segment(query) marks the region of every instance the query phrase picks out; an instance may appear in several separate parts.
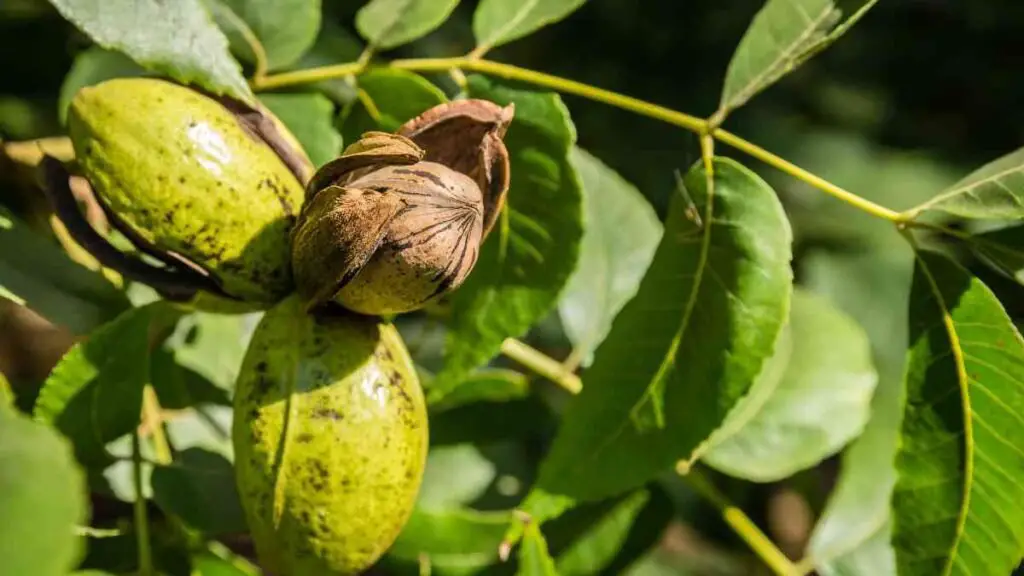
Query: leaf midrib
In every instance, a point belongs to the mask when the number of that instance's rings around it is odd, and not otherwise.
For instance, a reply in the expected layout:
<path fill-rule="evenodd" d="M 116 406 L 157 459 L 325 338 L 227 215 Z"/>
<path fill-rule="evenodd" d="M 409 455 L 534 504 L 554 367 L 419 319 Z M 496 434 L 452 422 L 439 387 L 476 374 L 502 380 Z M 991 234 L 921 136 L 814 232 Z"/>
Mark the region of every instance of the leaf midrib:
<path fill-rule="evenodd" d="M 631 408 L 627 414 L 633 414 L 648 398 L 655 383 L 662 381 L 667 375 L 674 363 L 679 346 L 686 331 L 702 286 L 703 274 L 706 267 L 711 241 L 711 232 L 713 225 L 714 203 L 714 189 L 709 187 L 708 192 L 703 231 L 703 240 L 696 270 L 693 279 L 693 287 L 683 311 L 680 327 L 673 338 L 663 360 L 654 376 L 649 383 L 643 395 Z M 596 459 L 608 446 L 619 438 L 627 427 L 631 425 L 633 419 L 628 417 L 623 420 L 615 431 L 591 453 L 590 460 Z M 576 461 L 582 464 L 583 458 Z"/>
<path fill-rule="evenodd" d="M 968 386 L 968 380 L 963 351 L 954 322 L 937 283 L 928 266 L 919 253 L 914 253 L 942 315 L 942 319 L 949 341 L 957 372 L 957 379 L 961 394 L 964 426 L 964 444 L 965 454 L 963 499 L 956 523 L 955 540 L 946 561 L 942 574 L 948 576 L 958 556 L 957 549 L 962 541 L 970 502 L 974 468 L 974 446 L 972 412 Z"/>
<path fill-rule="evenodd" d="M 960 184 L 945 192 L 938 195 L 915 208 L 911 209 L 910 214 L 915 217 L 922 212 L 946 201 L 956 196 L 969 193 L 971 191 L 981 186 L 995 182 L 1010 174 L 1024 170 L 1024 163 L 1011 168 L 1004 170 L 985 178 L 966 184 Z"/>

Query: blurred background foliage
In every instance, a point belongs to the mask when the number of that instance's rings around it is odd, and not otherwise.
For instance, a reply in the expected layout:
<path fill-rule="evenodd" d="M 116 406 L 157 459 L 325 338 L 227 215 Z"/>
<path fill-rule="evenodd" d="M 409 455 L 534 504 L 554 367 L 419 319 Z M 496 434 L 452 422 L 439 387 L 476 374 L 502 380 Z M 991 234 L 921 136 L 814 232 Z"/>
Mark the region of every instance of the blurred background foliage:
<path fill-rule="evenodd" d="M 845 188 L 896 210 L 913 206 L 980 165 L 1020 147 L 1024 136 L 1024 91 L 1018 55 L 1024 54 L 1024 4 L 1016 0 L 884 0 L 840 41 L 729 118 L 728 129 Z M 704 117 L 715 110 L 729 57 L 762 1 L 592 0 L 564 21 L 491 52 L 489 58 L 578 80 Z M 787 177 L 720 147 L 719 153 L 738 158 L 763 174 L 782 196 L 796 233 L 796 273 L 798 281 L 830 297 L 869 331 L 882 378 L 878 397 L 890 397 L 902 367 L 908 251 L 893 229 Z M 77 55 L 90 43 L 43 0 L 1 0 L 0 5 L 0 140 L 22 140 L 62 134 L 57 105 L 60 86 Z M 696 137 L 680 129 L 587 100 L 565 96 L 579 135 L 578 143 L 636 185 L 662 216 L 675 189 L 674 169 L 684 170 L 700 157 Z M 445 441 L 443 418 L 435 428 L 435 440 L 453 446 L 440 452 L 425 489 L 438 498 L 461 498 L 460 489 L 481 509 L 500 509 L 521 491 L 540 452 L 539 445 L 500 441 L 469 454 L 455 432 Z M 702 503 L 677 479 L 662 486 L 685 520 L 666 531 L 660 548 L 633 573 L 745 574 L 751 566 L 734 560 L 747 554 L 711 506 Z M 756 486 L 714 474 L 715 481 L 789 552 L 799 556 L 839 468 L 839 457 L 783 482 Z M 361 49 L 352 22 L 362 2 L 324 2 L 324 25 L 316 48 L 299 62 L 305 66 L 355 60 Z M 473 48 L 471 20 L 476 1 L 464 0 L 446 24 L 420 41 L 380 57 L 456 56 Z M 428 369 L 436 369 L 442 336 L 412 318 L 404 320 L 407 339 Z M 970 268 L 996 290 L 1018 325 L 1024 317 L 1022 287 L 977 265 Z M 53 327 L 34 331 L 41 375 L 66 348 L 69 335 Z M 530 335 L 530 342 L 558 359 L 570 352 L 554 314 Z M 27 200 L 9 170 L 0 165 L 0 203 L 17 210 Z M 444 476 L 445 459 L 460 463 L 463 488 L 452 488 Z M 873 428 L 892 428 L 896 417 L 876 400 Z M 26 346 L 0 338 L 0 363 Z M 340 101 L 351 97 L 343 83 L 334 82 L 329 93 Z M 7 307 L 0 328 L 16 314 Z M 542 433 L 550 427 L 539 421 L 533 432 Z M 449 91 L 450 79 L 436 77 Z"/>

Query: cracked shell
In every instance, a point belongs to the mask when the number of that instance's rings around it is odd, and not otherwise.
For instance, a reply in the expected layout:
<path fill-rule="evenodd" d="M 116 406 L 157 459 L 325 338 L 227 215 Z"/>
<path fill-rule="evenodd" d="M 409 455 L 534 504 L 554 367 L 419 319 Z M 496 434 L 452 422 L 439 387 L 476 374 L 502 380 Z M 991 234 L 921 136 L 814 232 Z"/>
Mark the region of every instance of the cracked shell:
<path fill-rule="evenodd" d="M 126 78 L 110 80 L 78 91 L 69 110 L 69 131 L 80 167 L 106 211 L 132 241 L 189 262 L 208 274 L 229 297 L 270 306 L 292 290 L 288 236 L 305 194 L 301 181 L 270 145 L 244 126 L 237 115 L 219 101 L 187 87 L 154 78 Z M 273 118 L 285 144 L 294 146 L 294 138 Z"/>
<path fill-rule="evenodd" d="M 391 546 L 411 514 L 422 478 L 428 446 L 427 415 L 422 391 L 411 359 L 395 327 L 372 318 L 344 312 L 331 316 L 306 315 L 297 296 L 291 296 L 268 311 L 255 331 L 236 385 L 233 436 L 238 489 L 262 566 L 277 576 L 357 574 L 367 569 Z"/>

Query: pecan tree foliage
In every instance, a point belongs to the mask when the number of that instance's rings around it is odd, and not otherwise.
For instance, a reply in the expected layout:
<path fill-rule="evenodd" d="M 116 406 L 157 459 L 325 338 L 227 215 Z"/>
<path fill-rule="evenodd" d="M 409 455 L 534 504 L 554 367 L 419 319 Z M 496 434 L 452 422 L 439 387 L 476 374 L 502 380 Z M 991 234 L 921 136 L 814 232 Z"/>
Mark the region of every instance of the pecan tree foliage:
<path fill-rule="evenodd" d="M 726 129 L 732 114 L 846 34 L 878 1 L 767 0 L 737 42 L 716 109 L 699 117 L 581 82 L 488 59 L 488 52 L 569 17 L 587 0 L 480 0 L 471 20 L 475 45 L 462 54 L 389 59 L 392 48 L 438 48 L 418 40 L 444 26 L 458 0 L 370 0 L 355 15 L 358 49 L 340 48 L 316 1 L 184 0 L 178 2 L 51 0 L 57 11 L 95 44 L 78 55 L 60 98 L 70 139 L 4 143 L 4 157 L 35 172 L 55 219 L 4 207 L 0 215 L 0 295 L 81 336 L 41 383 L 12 382 L 11 407 L 0 412 L 0 469 L 20 471 L 0 492 L 0 567 L 15 574 L 240 572 L 321 570 L 420 573 L 618 574 L 666 563 L 656 544 L 673 522 L 689 522 L 711 538 L 718 532 L 689 494 L 717 508 L 744 548 L 731 548 L 720 569 L 746 575 L 758 564 L 777 574 L 1011 574 L 1024 555 L 1023 460 L 1024 342 L 995 284 L 1024 284 L 1024 150 L 998 158 L 907 207 L 888 206 L 871 190 L 847 190 Z M 215 103 L 244 146 L 259 145 L 266 177 L 230 179 L 268 222 L 249 234 L 209 189 L 144 180 L 131 188 L 113 186 L 143 173 L 193 176 L 171 140 L 139 137 L 170 116 L 149 100 L 113 108 L 126 124 L 88 151 L 75 131 L 93 121 L 72 99 L 106 83 L 139 76 L 173 85 Z M 644 194 L 576 143 L 576 129 L 560 93 L 585 98 L 669 124 L 695 135 L 702 157 L 681 174 L 667 214 L 656 214 Z M 794 214 L 802 208 L 782 202 L 781 176 L 845 203 L 847 212 L 825 226 L 862 216 L 880 225 L 864 250 L 828 262 L 804 262 L 795 281 Z M 759 483 L 804 487 L 833 456 L 841 465 L 800 548 L 787 547 L 737 504 Z M 384 399 L 403 399 L 413 407 L 360 427 L 355 413 Z M 137 203 L 168 191 L 167 201 L 214 202 L 202 215 L 185 205 L 147 215 Z M 258 192 L 263 181 L 284 182 L 297 196 Z M 883 287 L 858 300 L 843 290 L 849 284 Z M 158 235 L 163 220 L 196 236 Z M 122 162 L 103 163 L 118 145 Z M 89 137 L 112 125 L 100 119 Z"/>

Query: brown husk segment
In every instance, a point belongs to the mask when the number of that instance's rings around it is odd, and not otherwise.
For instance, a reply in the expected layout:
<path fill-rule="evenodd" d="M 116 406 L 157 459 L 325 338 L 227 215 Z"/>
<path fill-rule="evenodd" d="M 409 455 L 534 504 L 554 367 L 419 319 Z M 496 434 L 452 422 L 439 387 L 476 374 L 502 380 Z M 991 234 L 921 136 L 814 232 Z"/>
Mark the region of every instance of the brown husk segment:
<path fill-rule="evenodd" d="M 514 104 L 502 107 L 489 101 L 477 99 L 466 99 L 438 105 L 400 127 L 397 133 L 410 139 L 426 151 L 425 160 L 440 163 L 466 175 L 476 181 L 483 195 L 484 214 L 482 240 L 490 232 L 504 204 L 510 181 L 509 157 L 503 138 L 514 115 Z"/>

